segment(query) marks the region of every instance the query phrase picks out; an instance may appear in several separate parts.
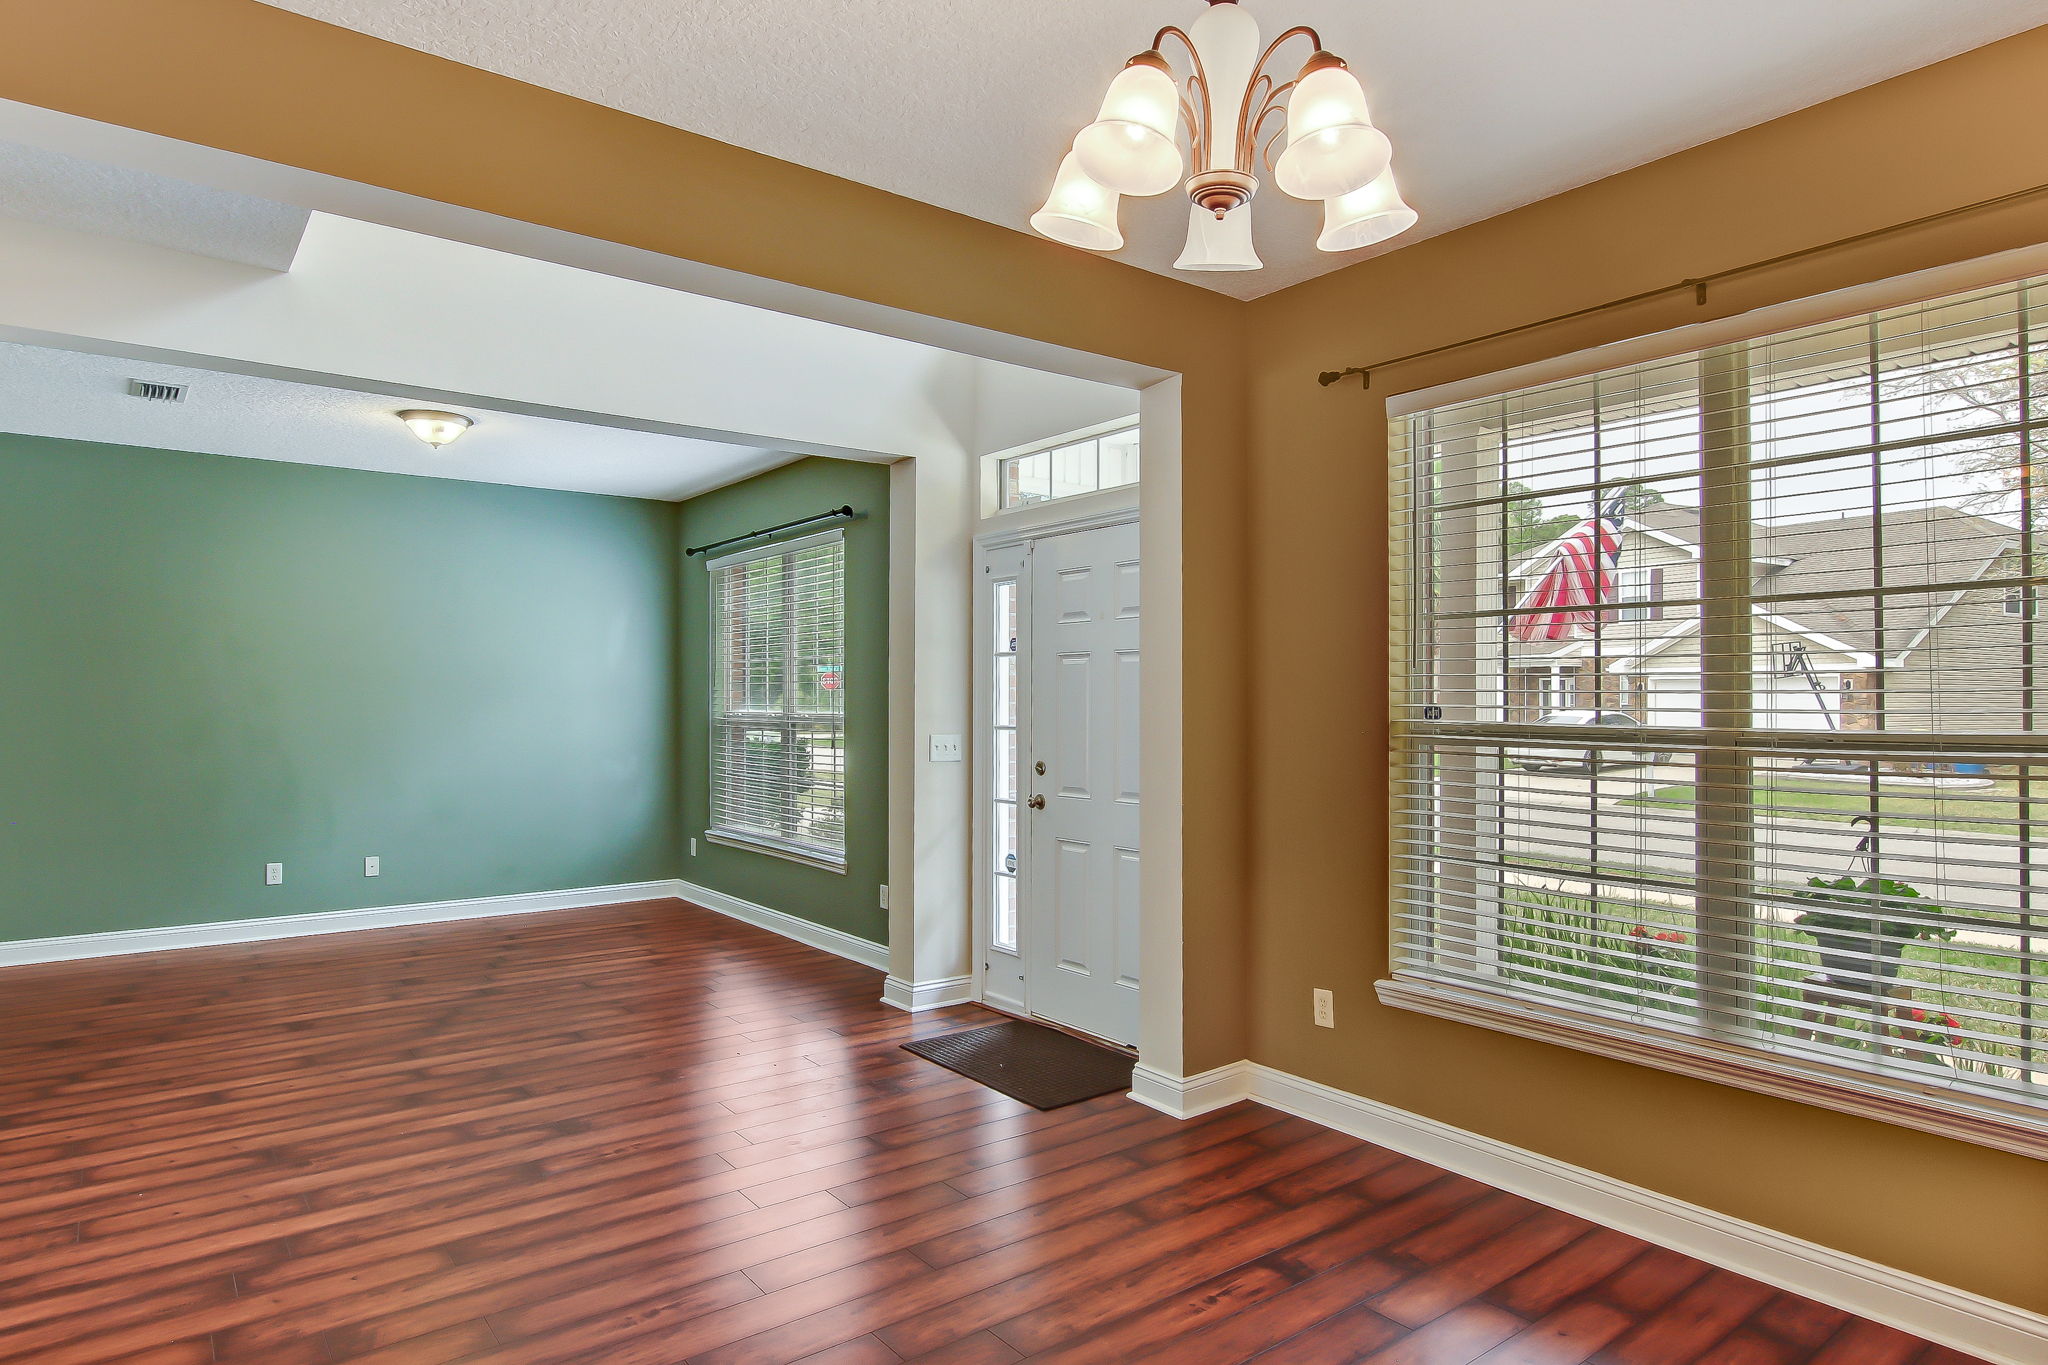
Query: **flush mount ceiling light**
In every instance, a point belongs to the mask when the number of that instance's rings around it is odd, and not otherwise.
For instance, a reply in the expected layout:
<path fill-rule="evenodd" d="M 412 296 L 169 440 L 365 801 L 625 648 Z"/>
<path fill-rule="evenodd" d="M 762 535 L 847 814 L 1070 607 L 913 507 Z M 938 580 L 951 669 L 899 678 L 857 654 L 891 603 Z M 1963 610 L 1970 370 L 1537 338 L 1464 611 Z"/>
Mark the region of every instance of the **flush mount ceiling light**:
<path fill-rule="evenodd" d="M 463 414 L 437 410 L 409 409 L 396 414 L 420 440 L 437 449 L 448 445 L 464 434 L 473 424 L 473 419 Z"/>
<path fill-rule="evenodd" d="M 1113 79 L 1095 122 L 1080 131 L 1058 171 L 1050 197 L 1030 223 L 1041 235 L 1088 250 L 1113 251 L 1124 245 L 1117 219 L 1121 198 L 1159 195 L 1182 184 L 1192 202 L 1187 245 L 1175 268 L 1194 271 L 1242 271 L 1262 268 L 1253 243 L 1250 204 L 1261 183 L 1255 168 L 1263 161 L 1280 189 L 1293 197 L 1325 202 L 1325 225 L 1316 245 L 1328 252 L 1348 251 L 1389 239 L 1413 226 L 1418 215 L 1402 201 L 1390 168 L 1391 144 L 1371 122 L 1362 86 L 1311 27 L 1293 27 L 1262 48 L 1257 22 L 1233 0 L 1209 0 L 1210 8 L 1186 31 L 1169 25 Z M 1280 81 L 1272 68 L 1280 50 L 1299 37 L 1312 51 L 1291 79 Z M 1162 52 L 1169 44 L 1187 60 L 1188 73 L 1179 76 Z M 1286 145 L 1275 160 L 1271 151 L 1284 135 Z"/>

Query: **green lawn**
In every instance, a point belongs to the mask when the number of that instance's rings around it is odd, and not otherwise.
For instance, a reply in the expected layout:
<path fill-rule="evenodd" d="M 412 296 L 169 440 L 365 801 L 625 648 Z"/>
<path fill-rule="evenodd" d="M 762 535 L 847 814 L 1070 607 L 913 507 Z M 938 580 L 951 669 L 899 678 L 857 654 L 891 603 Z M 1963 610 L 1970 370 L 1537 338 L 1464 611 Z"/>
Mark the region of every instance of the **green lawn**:
<path fill-rule="evenodd" d="M 1682 1002 L 1694 998 L 1696 975 L 1692 944 L 1698 929 L 1690 912 L 1676 907 L 1603 905 L 1600 919 L 1583 897 L 1529 888 L 1511 889 L 1500 943 L 1502 964 L 1510 976 L 1620 1004 L 1635 1005 L 1640 989 L 1654 980 L 1657 992 Z M 1965 1040 L 1965 1050 L 1986 1064 L 2048 1069 L 2048 975 L 2040 976 L 2031 1000 L 1984 1000 L 1977 991 L 1992 986 L 2002 994 L 2020 995 L 2022 982 L 1994 982 L 1985 973 L 2020 973 L 2023 964 L 2012 954 L 1917 942 L 1908 949 L 1897 981 L 1913 990 L 1912 1005 L 1962 1019 L 1967 1030 L 1990 1038 Z M 1769 958 L 1753 982 L 1761 1009 L 1784 1021 L 1773 1030 L 1790 1034 L 1804 1025 L 1801 1016 L 1813 1008 L 1802 1000 L 1802 980 L 1820 968 L 1810 937 L 1787 925 L 1757 923 L 1758 956 Z M 1648 931 L 1674 931 L 1687 936 L 1682 944 L 1632 937 L 1614 917 L 1625 913 Z"/>
<path fill-rule="evenodd" d="M 1886 825 L 1947 829 L 1958 834 L 2010 829 L 2020 818 L 2018 783 L 2002 779 L 1987 787 L 1967 789 L 1881 787 L 1874 802 L 1866 787 L 1772 773 L 1753 786 L 1753 799 L 1757 810 L 1823 820 L 1870 814 L 1877 816 L 1881 828 Z M 1621 800 L 1617 805 L 1691 810 L 1697 798 L 1695 786 L 1676 783 Z M 2030 816 L 2037 821 L 2048 822 L 2048 790 L 2035 790 Z"/>

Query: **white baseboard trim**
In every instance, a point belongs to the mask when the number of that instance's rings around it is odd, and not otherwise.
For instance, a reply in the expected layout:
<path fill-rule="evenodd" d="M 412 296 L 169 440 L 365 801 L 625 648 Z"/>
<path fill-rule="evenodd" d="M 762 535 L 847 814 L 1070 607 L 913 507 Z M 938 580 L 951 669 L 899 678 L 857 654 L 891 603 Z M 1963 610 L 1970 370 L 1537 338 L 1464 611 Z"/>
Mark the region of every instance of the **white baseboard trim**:
<path fill-rule="evenodd" d="M 675 882 L 668 880 L 563 890 L 155 928 L 124 930 L 0 943 L 0 967 L 252 942 L 672 898 L 678 894 Z"/>
<path fill-rule="evenodd" d="M 882 972 L 889 970 L 889 954 L 886 946 L 696 884 L 678 881 L 672 894 L 685 901 L 745 922 Z"/>
<path fill-rule="evenodd" d="M 1250 1099 L 1803 1296 L 2004 1365 L 2030 1365 L 2048 1359 L 2048 1317 L 1799 1238 L 1259 1064 L 1239 1062 L 1183 1079 L 1138 1066 L 1130 1098 L 1176 1117 L 1193 1117 L 1241 1099 Z"/>
<path fill-rule="evenodd" d="M 1189 1119 L 1251 1097 L 1251 1063 L 1240 1061 L 1186 1078 L 1176 1077 L 1141 1063 L 1134 1067 L 1129 1098 L 1178 1119 Z"/>
<path fill-rule="evenodd" d="M 973 1000 L 973 976 L 964 976 L 912 983 L 888 975 L 884 980 L 882 1002 L 905 1011 L 918 1012 L 967 1003 Z"/>

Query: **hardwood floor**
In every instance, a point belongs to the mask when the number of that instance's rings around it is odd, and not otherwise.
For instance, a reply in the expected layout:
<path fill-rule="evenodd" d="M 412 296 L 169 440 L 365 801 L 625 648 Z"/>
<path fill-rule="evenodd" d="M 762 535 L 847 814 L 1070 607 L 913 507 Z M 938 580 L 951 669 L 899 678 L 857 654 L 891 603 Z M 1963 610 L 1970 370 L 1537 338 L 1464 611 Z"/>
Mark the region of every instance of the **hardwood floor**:
<path fill-rule="evenodd" d="M 1041 1114 L 900 1050 L 902 1040 L 986 1021 L 972 1006 L 913 1018 L 879 1005 L 877 974 L 706 912 L 659 903 L 4 970 L 0 991 L 0 1361 L 153 1365 L 506 1362 L 740 1365 L 993 1365 L 1008 1361 L 1428 1365 L 1793 1365 L 1966 1365 L 1967 1358 L 1270 1110 L 1243 1104 L 1182 1125 L 1116 1096 Z"/>

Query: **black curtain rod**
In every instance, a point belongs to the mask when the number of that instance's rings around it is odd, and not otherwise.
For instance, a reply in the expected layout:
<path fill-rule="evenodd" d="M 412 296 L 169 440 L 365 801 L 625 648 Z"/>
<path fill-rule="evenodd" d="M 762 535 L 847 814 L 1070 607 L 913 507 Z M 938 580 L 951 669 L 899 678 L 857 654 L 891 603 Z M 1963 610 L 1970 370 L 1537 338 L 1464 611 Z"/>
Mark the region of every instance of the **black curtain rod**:
<path fill-rule="evenodd" d="M 802 518 L 699 546 L 686 548 L 686 556 L 693 556 L 735 544 L 768 536 L 799 527 L 823 521 L 856 518 L 857 514 L 851 505 L 843 505 L 824 513 Z"/>
<path fill-rule="evenodd" d="M 1706 303 L 1709 284 L 1956 217 L 2026 199 L 2048 192 L 2048 184 L 2041 184 L 1758 261 L 1730 268 L 1530 322 L 1360 366 L 1319 373 L 1319 384 L 1327 387 L 1349 377 L 1358 376 L 1369 390 L 1373 371 L 1493 341 L 1689 289 L 1693 291 L 1696 307 Z"/>

